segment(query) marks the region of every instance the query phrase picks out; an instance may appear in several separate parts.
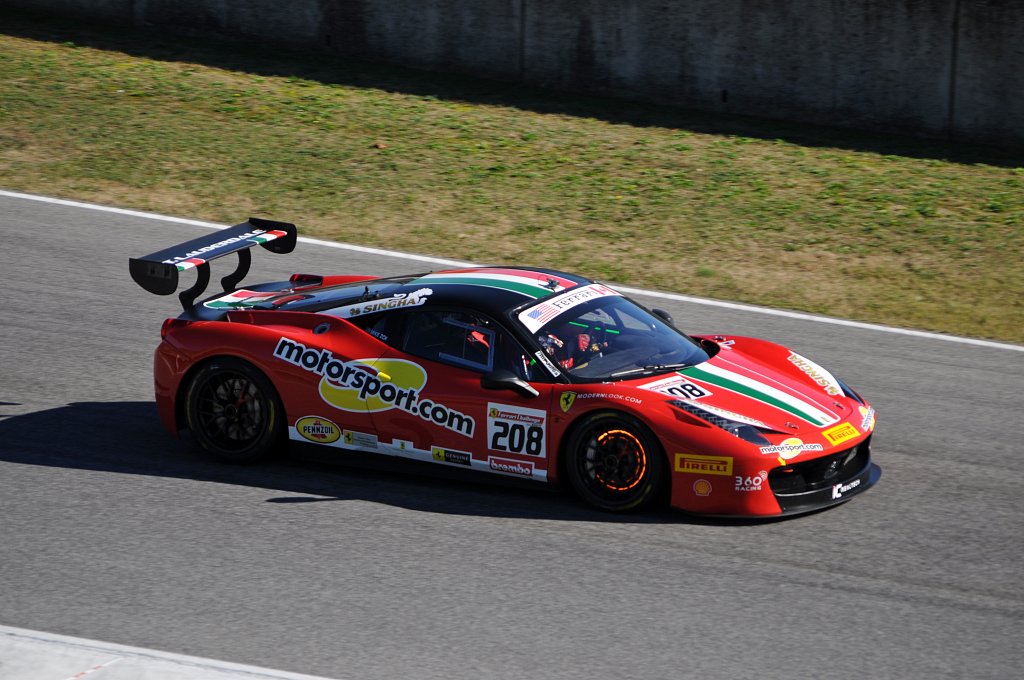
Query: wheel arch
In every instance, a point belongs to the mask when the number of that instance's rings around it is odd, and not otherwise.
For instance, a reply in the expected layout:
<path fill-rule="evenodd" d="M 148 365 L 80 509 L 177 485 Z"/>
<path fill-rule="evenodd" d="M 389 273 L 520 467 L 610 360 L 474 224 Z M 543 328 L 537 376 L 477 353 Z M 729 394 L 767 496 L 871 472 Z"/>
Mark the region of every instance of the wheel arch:
<path fill-rule="evenodd" d="M 561 488 L 570 487 L 567 474 L 568 448 L 578 430 L 585 425 L 587 420 L 594 416 L 608 415 L 625 418 L 646 429 L 657 446 L 659 454 L 665 466 L 666 478 L 665 488 L 662 493 L 663 498 L 658 499 L 659 503 L 664 500 L 671 497 L 673 478 L 671 461 L 665 445 L 655 429 L 647 419 L 635 413 L 605 405 L 578 414 L 565 429 L 558 446 L 558 457 L 556 466 L 558 483 Z"/>
<path fill-rule="evenodd" d="M 187 428 L 187 424 L 185 396 L 194 377 L 204 368 L 212 362 L 226 359 L 243 361 L 261 373 L 274 388 L 278 402 L 282 408 L 282 416 L 287 421 L 287 413 L 281 393 L 275 382 L 263 367 L 251 358 L 242 354 L 236 354 L 224 352 L 206 356 L 194 362 L 181 377 L 176 388 L 174 403 L 174 411 L 175 427 L 180 431 Z"/>

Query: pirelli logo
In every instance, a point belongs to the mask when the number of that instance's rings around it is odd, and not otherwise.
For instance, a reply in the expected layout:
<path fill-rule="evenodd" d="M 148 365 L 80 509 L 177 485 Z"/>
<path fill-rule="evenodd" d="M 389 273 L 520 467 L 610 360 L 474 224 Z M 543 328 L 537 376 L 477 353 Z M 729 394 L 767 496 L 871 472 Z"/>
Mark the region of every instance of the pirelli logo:
<path fill-rule="evenodd" d="M 733 474 L 733 458 L 729 457 L 675 453 L 675 471 L 678 472 L 729 476 Z"/>
<path fill-rule="evenodd" d="M 833 445 L 837 445 L 845 441 L 859 436 L 859 433 L 855 427 L 847 421 L 839 425 L 823 431 L 822 433 Z"/>

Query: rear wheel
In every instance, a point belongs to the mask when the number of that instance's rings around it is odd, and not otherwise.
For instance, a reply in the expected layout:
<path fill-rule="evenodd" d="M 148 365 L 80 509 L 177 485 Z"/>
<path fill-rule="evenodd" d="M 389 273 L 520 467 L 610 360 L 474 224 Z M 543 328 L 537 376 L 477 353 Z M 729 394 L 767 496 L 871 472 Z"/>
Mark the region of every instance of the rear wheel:
<path fill-rule="evenodd" d="M 643 424 L 624 414 L 607 412 L 588 415 L 573 432 L 566 453 L 566 472 L 573 487 L 583 499 L 601 509 L 615 512 L 633 510 L 647 506 L 659 497 L 667 480 L 664 455 L 657 440 Z"/>
<path fill-rule="evenodd" d="M 268 458 L 279 444 L 283 430 L 283 412 L 275 389 L 268 379 L 256 367 L 240 359 L 226 357 L 211 361 L 202 367 L 189 383 L 185 404 L 187 423 L 196 442 L 203 451 L 220 460 L 232 463 L 250 463 Z"/>

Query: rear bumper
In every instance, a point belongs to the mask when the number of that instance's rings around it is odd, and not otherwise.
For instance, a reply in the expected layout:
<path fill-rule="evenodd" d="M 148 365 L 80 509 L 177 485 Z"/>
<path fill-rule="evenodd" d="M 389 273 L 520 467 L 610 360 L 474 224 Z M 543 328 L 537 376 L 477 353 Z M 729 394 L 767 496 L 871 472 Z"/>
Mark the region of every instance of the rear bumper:
<path fill-rule="evenodd" d="M 155 399 L 162 424 L 173 436 L 178 437 L 180 428 L 176 399 L 183 373 L 188 364 L 183 357 L 166 342 L 161 342 L 154 354 L 154 385 Z"/>

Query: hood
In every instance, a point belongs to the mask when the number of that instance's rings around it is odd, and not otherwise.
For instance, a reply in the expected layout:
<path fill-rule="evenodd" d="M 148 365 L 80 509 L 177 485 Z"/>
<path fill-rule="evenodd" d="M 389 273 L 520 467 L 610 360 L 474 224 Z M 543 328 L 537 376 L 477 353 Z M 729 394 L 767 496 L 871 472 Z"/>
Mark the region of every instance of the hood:
<path fill-rule="evenodd" d="M 846 395 L 839 382 L 825 369 L 786 348 L 763 341 L 745 338 L 733 338 L 718 342 L 720 350 L 706 362 L 657 378 L 636 381 L 633 386 L 690 401 L 701 408 L 724 417 L 790 436 L 814 436 L 844 421 L 860 420 L 866 417 L 864 405 Z"/>

